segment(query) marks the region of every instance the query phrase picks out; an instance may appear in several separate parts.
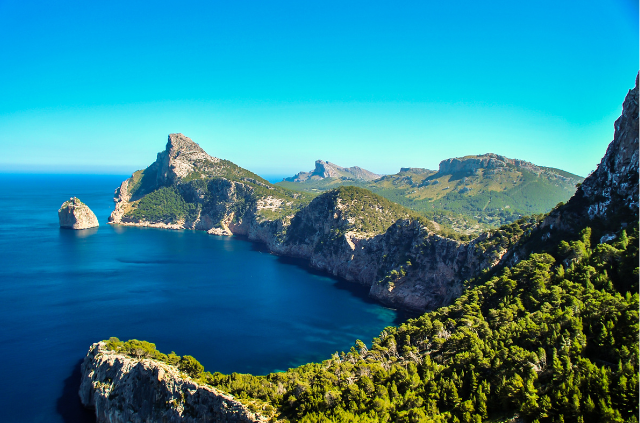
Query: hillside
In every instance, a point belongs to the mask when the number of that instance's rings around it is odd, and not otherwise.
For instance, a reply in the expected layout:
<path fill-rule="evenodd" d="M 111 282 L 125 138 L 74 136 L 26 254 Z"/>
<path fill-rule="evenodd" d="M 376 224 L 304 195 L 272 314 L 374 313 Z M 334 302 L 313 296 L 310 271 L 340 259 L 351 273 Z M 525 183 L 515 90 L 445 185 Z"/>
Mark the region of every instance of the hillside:
<path fill-rule="evenodd" d="M 339 178 L 327 178 L 315 180 L 284 181 L 275 185 L 305 192 L 317 192 L 343 185 L 354 185 L 366 188 L 392 201 L 410 208 L 435 221 L 458 232 L 473 234 L 517 220 L 520 216 L 546 213 L 559 203 L 567 201 L 575 191 L 576 184 L 582 182 L 583 178 L 557 169 L 541 167 L 525 161 L 508 158 L 494 154 L 486 154 L 445 160 L 441 162 L 438 171 L 415 168 L 403 168 L 398 174 L 385 176 L 369 182 Z"/>
<path fill-rule="evenodd" d="M 450 305 L 428 312 L 397 327 L 386 328 L 369 346 L 357 339 L 349 352 L 336 353 L 325 361 L 262 376 L 206 372 L 191 356 L 164 355 L 147 343 L 142 354 L 164 362 L 189 364 L 182 367 L 193 379 L 231 394 L 263 416 L 277 421 L 322 422 L 503 422 L 570 423 L 602 422 L 637 423 L 639 410 L 638 225 L 638 79 L 624 101 L 622 116 L 616 121 L 614 138 L 596 171 L 588 177 L 567 204 L 559 205 L 541 221 L 521 221 L 501 228 L 472 246 L 489 257 L 497 251 L 486 249 L 500 245 L 507 250 L 490 270 L 468 279 L 458 297 Z M 421 244 L 408 231 L 387 245 L 403 256 Z M 318 214 L 333 200 L 333 211 L 348 197 L 349 189 L 310 203 Z M 105 347 L 128 356 L 138 341 L 124 343 L 112 337 Z M 418 223 L 400 220 L 386 230 L 379 240 L 405 228 L 422 229 Z M 415 259 L 423 258 L 444 239 L 422 245 Z M 113 381 L 102 379 L 96 387 L 111 390 Z M 409 269 L 430 263 L 417 264 L 411 256 L 406 264 Z M 456 255 L 449 252 L 437 255 L 451 261 Z M 364 225 L 345 216 L 354 229 Z M 379 286 L 395 282 L 385 278 Z"/>
<path fill-rule="evenodd" d="M 165 150 L 158 154 L 157 160 L 146 169 L 137 171 L 118 188 L 115 194 L 116 208 L 109 218 L 110 223 L 205 230 L 219 234 L 231 234 L 230 226 L 240 227 L 251 220 L 267 220 L 292 217 L 295 211 L 308 203 L 312 197 L 308 194 L 295 192 L 273 185 L 259 176 L 228 161 L 210 156 L 197 144 L 183 134 L 170 134 Z"/>
<path fill-rule="evenodd" d="M 109 223 L 163 228 L 204 230 L 213 235 L 242 235 L 264 244 L 273 253 L 307 259 L 311 266 L 345 279 L 370 287 L 370 296 L 385 304 L 418 312 L 444 305 L 461 293 L 463 281 L 497 264 L 507 249 L 533 222 L 524 220 L 514 225 L 519 229 L 507 237 L 500 231 L 483 235 L 471 242 L 465 242 L 450 231 L 416 212 L 360 187 L 341 187 L 315 196 L 273 185 L 256 175 L 228 161 L 210 156 L 193 141 L 181 134 L 171 134 L 165 150 L 158 154 L 157 160 L 144 170 L 136 172 L 117 189 L 115 195 L 116 206 Z"/>

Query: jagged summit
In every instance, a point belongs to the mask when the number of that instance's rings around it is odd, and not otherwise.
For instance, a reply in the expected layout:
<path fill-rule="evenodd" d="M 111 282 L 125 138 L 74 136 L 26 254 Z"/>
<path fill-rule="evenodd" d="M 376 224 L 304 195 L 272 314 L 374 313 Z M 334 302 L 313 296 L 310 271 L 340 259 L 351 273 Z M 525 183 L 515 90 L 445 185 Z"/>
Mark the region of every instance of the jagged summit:
<path fill-rule="evenodd" d="M 592 225 L 597 224 L 608 230 L 614 229 L 619 225 L 634 225 L 638 220 L 639 195 L 638 191 L 639 175 L 639 146 L 638 133 L 639 129 L 638 86 L 638 76 L 635 87 L 629 91 L 625 99 L 621 116 L 615 122 L 614 138 L 608 147 L 605 155 L 595 171 L 585 179 L 574 196 L 567 204 L 552 211 L 541 226 L 569 231 L 586 224 Z"/>
<path fill-rule="evenodd" d="M 309 172 L 300 172 L 292 177 L 284 178 L 284 181 L 293 182 L 304 182 L 310 180 L 319 180 L 327 178 L 341 178 L 353 180 L 371 181 L 379 178 L 382 176 L 356 166 L 346 168 L 327 161 L 320 160 L 316 160 L 315 165 L 315 169 Z"/>
<path fill-rule="evenodd" d="M 183 178 L 195 171 L 206 172 L 210 170 L 221 160 L 209 155 L 196 143 L 181 133 L 169 134 L 165 151 L 158 153 L 156 163 L 158 167 L 157 182 L 159 186 L 165 185 L 173 183 L 178 179 Z"/>
<path fill-rule="evenodd" d="M 635 87 L 629 91 L 623 104 L 623 110 L 621 115 L 614 124 L 614 139 L 609 145 L 606 153 L 598 167 L 584 182 L 580 189 L 585 196 L 598 199 L 595 203 L 590 205 L 588 212 L 590 217 L 597 216 L 606 217 L 611 211 L 613 204 L 617 202 L 626 207 L 637 215 L 639 203 L 638 185 L 639 143 L 638 75 Z"/>

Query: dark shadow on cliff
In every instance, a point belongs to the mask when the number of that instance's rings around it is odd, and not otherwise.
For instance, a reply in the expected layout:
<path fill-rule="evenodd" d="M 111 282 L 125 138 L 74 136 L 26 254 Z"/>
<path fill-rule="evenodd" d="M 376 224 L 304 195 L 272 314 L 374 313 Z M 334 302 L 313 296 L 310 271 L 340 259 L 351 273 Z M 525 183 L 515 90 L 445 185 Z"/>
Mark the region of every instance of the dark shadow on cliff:
<path fill-rule="evenodd" d="M 96 419 L 95 412 L 84 407 L 80 400 L 79 391 L 81 380 L 81 365 L 83 360 L 81 359 L 76 364 L 73 369 L 72 373 L 68 378 L 64 380 L 64 384 L 62 394 L 58 399 L 56 405 L 56 411 L 62 418 L 65 423 L 95 423 Z"/>
<path fill-rule="evenodd" d="M 364 302 L 370 304 L 375 304 L 379 305 L 381 303 L 369 297 L 370 287 L 346 280 L 335 276 L 326 271 L 314 268 L 309 265 L 309 260 L 302 258 L 283 256 L 278 256 L 278 262 L 287 265 L 293 265 L 299 267 L 312 274 L 330 278 L 335 280 L 334 287 L 341 290 L 349 292 L 353 296 L 358 298 Z M 393 322 L 394 325 L 398 325 L 407 321 L 408 319 L 417 317 L 421 314 L 414 313 L 399 309 L 395 309 L 397 313 L 396 317 Z M 251 243 L 251 250 L 258 251 L 263 253 L 272 254 L 268 249 L 265 244 L 247 239 L 247 237 L 234 235 L 235 238 Z"/>

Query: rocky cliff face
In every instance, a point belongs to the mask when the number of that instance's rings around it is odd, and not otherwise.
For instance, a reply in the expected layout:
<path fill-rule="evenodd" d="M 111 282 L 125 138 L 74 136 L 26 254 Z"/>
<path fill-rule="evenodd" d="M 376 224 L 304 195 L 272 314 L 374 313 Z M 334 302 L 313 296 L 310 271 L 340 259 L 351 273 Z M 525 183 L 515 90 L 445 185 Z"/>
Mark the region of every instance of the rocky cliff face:
<path fill-rule="evenodd" d="M 502 230 L 494 230 L 466 243 L 440 236 L 437 224 L 418 218 L 415 214 L 366 190 L 352 187 L 344 187 L 324 193 L 307 204 L 296 200 L 296 194 L 240 172 L 222 172 L 220 166 L 224 161 L 206 163 L 213 168 L 206 178 L 193 180 L 188 179 L 202 167 L 193 161 L 204 160 L 201 151 L 190 147 L 196 158 L 189 162 L 194 170 L 191 174 L 175 173 L 173 186 L 182 200 L 194 206 L 191 218 L 171 223 L 174 227 L 206 230 L 217 235 L 241 234 L 265 243 L 273 253 L 308 259 L 311 266 L 345 279 L 369 286 L 371 296 L 387 304 L 420 312 L 446 304 L 462 292 L 464 281 L 500 264 L 514 264 L 529 253 L 536 242 L 540 245 L 555 234 L 574 233 L 599 216 L 617 216 L 629 223 L 638 221 L 638 86 L 627 95 L 622 116 L 616 123 L 615 137 L 597 171 L 586 180 L 576 195 L 565 205 L 556 209 L 540 224 L 532 220 L 520 224 L 519 228 L 508 233 Z M 453 173 L 514 166 L 542 172 L 547 170 L 525 162 L 491 154 L 444 161 L 439 170 Z M 136 179 L 135 174 L 117 190 L 117 207 L 112 215 L 113 221 L 139 225 L 165 224 L 132 217 L 131 185 L 139 192 L 145 192 L 144 175 Z M 170 156 L 168 168 L 178 168 L 171 160 L 191 157 L 177 146 L 173 154 L 169 145 L 166 154 L 159 154 L 158 164 Z M 523 233 L 527 234 L 527 244 L 517 243 Z"/>
<path fill-rule="evenodd" d="M 90 208 L 76 197 L 72 197 L 71 199 L 63 203 L 58 211 L 59 223 L 60 227 L 80 230 L 100 226 L 96 216 Z"/>
<path fill-rule="evenodd" d="M 170 185 L 196 171 L 206 173 L 215 169 L 217 164 L 220 160 L 207 154 L 200 146 L 187 137 L 180 133 L 170 134 L 165 150 L 158 154 L 156 164 L 158 168 L 156 185 L 161 186 Z"/>
<path fill-rule="evenodd" d="M 308 180 L 315 180 L 327 178 L 342 178 L 366 181 L 371 181 L 379 178 L 382 176 L 356 166 L 347 168 L 339 166 L 333 163 L 321 160 L 317 160 L 315 163 L 315 170 L 308 172 L 301 172 L 292 177 L 283 179 L 286 181 L 295 182 L 304 182 Z"/>
<path fill-rule="evenodd" d="M 620 212 L 617 208 L 627 209 L 637 216 L 639 204 L 638 199 L 638 165 L 639 143 L 638 134 L 639 130 L 638 121 L 638 78 L 636 78 L 636 86 L 629 91 L 624 101 L 622 115 L 616 121 L 614 125 L 614 138 L 608 147 L 606 153 L 598 167 L 584 182 L 579 189 L 579 193 L 586 198 L 591 198 L 587 213 L 591 219 L 597 217 L 606 218 Z"/>
<path fill-rule="evenodd" d="M 233 422 L 266 422 L 264 418 L 251 412 L 241 403 L 230 395 L 221 392 L 211 387 L 199 384 L 187 377 L 174 367 L 151 359 L 136 359 L 107 350 L 104 343 L 96 343 L 91 346 L 82 366 L 82 379 L 79 393 L 83 405 L 95 409 L 98 423 L 138 422 L 142 423 L 163 422 L 212 422 L 220 423 Z"/>
<path fill-rule="evenodd" d="M 605 232 L 621 225 L 626 226 L 638 222 L 638 209 L 639 205 L 638 186 L 639 179 L 638 174 L 639 161 L 638 154 L 639 145 L 638 136 L 638 77 L 635 86 L 628 93 L 625 99 L 621 116 L 614 124 L 614 139 L 609 145 L 605 155 L 595 171 L 586 178 L 573 197 L 563 206 L 551 212 L 542 224 L 541 228 L 549 237 L 553 231 L 571 232 L 582 226 L 594 226 Z"/>

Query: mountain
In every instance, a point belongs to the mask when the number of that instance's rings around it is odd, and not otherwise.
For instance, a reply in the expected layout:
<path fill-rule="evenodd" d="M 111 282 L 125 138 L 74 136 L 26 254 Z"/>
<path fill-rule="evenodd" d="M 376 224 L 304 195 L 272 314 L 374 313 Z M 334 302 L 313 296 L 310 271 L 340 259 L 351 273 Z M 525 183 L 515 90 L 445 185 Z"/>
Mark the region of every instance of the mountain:
<path fill-rule="evenodd" d="M 116 206 L 109 219 L 109 223 L 129 225 L 205 230 L 215 234 L 247 233 L 249 222 L 267 220 L 279 217 L 286 219 L 292 217 L 293 213 L 311 200 L 312 196 L 277 187 L 257 175 L 230 162 L 209 155 L 197 144 L 182 134 L 170 134 L 164 151 L 159 153 L 155 162 L 145 169 L 136 172 L 116 189 L 115 196 Z"/>
<path fill-rule="evenodd" d="M 293 182 L 317 182 L 322 181 L 327 179 L 336 178 L 340 180 L 354 180 L 371 181 L 379 178 L 382 176 L 356 166 L 347 168 L 339 166 L 330 162 L 319 160 L 315 161 L 315 169 L 309 172 L 300 172 L 293 177 L 285 178 L 282 181 Z"/>
<path fill-rule="evenodd" d="M 160 353 L 153 344 L 133 340 L 121 343 L 116 337 L 98 345 L 102 351 L 118 360 L 111 365 L 97 356 L 95 343 L 83 365 L 84 396 L 100 395 L 105 399 L 99 412 L 116 422 L 124 403 L 130 411 L 143 410 L 145 414 L 174 414 L 188 411 L 192 415 L 203 409 L 219 412 L 215 404 L 196 402 L 191 398 L 201 383 L 232 395 L 268 421 L 335 422 L 508 422 L 571 423 L 600 422 L 637 423 L 639 410 L 638 179 L 638 79 L 624 101 L 622 116 L 616 121 L 614 138 L 596 171 L 589 176 L 566 204 L 559 204 L 546 216 L 513 222 L 465 244 L 436 235 L 433 222 L 411 216 L 405 209 L 359 187 L 343 187 L 318 196 L 295 215 L 281 245 L 316 259 L 339 257 L 347 275 L 365 275 L 380 262 L 384 278 L 371 288 L 385 292 L 403 291 L 418 298 L 441 293 L 431 281 L 425 282 L 430 291 L 406 290 L 405 285 L 441 275 L 443 292 L 451 294 L 446 305 L 395 327 L 388 327 L 368 345 L 357 339 L 349 352 L 336 353 L 320 363 L 312 363 L 262 376 L 206 372 L 194 357 Z M 127 374 L 121 370 L 125 361 L 128 368 L 165 368 L 191 389 L 172 395 L 183 400 L 158 403 L 157 397 L 166 398 L 165 389 L 152 390 L 163 375 L 153 373 L 135 394 L 131 393 L 124 400 L 116 395 L 128 389 Z M 453 279 L 461 274 L 476 275 L 460 284 Z M 395 218 L 400 218 L 382 233 L 378 233 Z M 476 259 L 494 260 L 487 267 Z M 100 374 L 96 378 L 93 364 L 99 365 Z M 357 257 L 369 256 L 368 262 Z"/>
<path fill-rule="evenodd" d="M 525 161 L 490 153 L 482 155 L 448 159 L 441 162 L 438 171 L 416 168 L 402 168 L 398 174 L 385 176 L 370 182 L 341 179 L 319 180 L 286 180 L 276 185 L 300 191 L 317 192 L 343 185 L 354 185 L 366 188 L 390 200 L 415 210 L 445 227 L 449 227 L 455 232 L 477 235 L 482 231 L 515 221 L 521 216 L 546 213 L 557 204 L 568 200 L 575 193 L 576 186 L 583 178 L 561 170 L 538 166 Z"/>
<path fill-rule="evenodd" d="M 461 292 L 462 281 L 496 264 L 515 238 L 503 236 L 501 231 L 479 237 L 471 243 L 450 239 L 438 224 L 409 209 L 362 188 L 346 186 L 329 191 L 315 197 L 271 184 L 258 176 L 228 161 L 210 156 L 189 138 L 181 134 L 170 134 L 164 151 L 158 154 L 157 160 L 144 170 L 137 171 L 114 192 L 116 205 L 109 223 L 175 229 L 203 230 L 214 235 L 245 235 L 250 239 L 264 243 L 272 253 L 308 259 L 311 266 L 348 280 L 369 286 L 371 296 L 386 304 L 419 312 L 445 304 Z M 518 225 L 529 227 L 533 221 L 522 221 Z M 498 241 L 486 243 L 496 237 L 502 238 Z"/>

